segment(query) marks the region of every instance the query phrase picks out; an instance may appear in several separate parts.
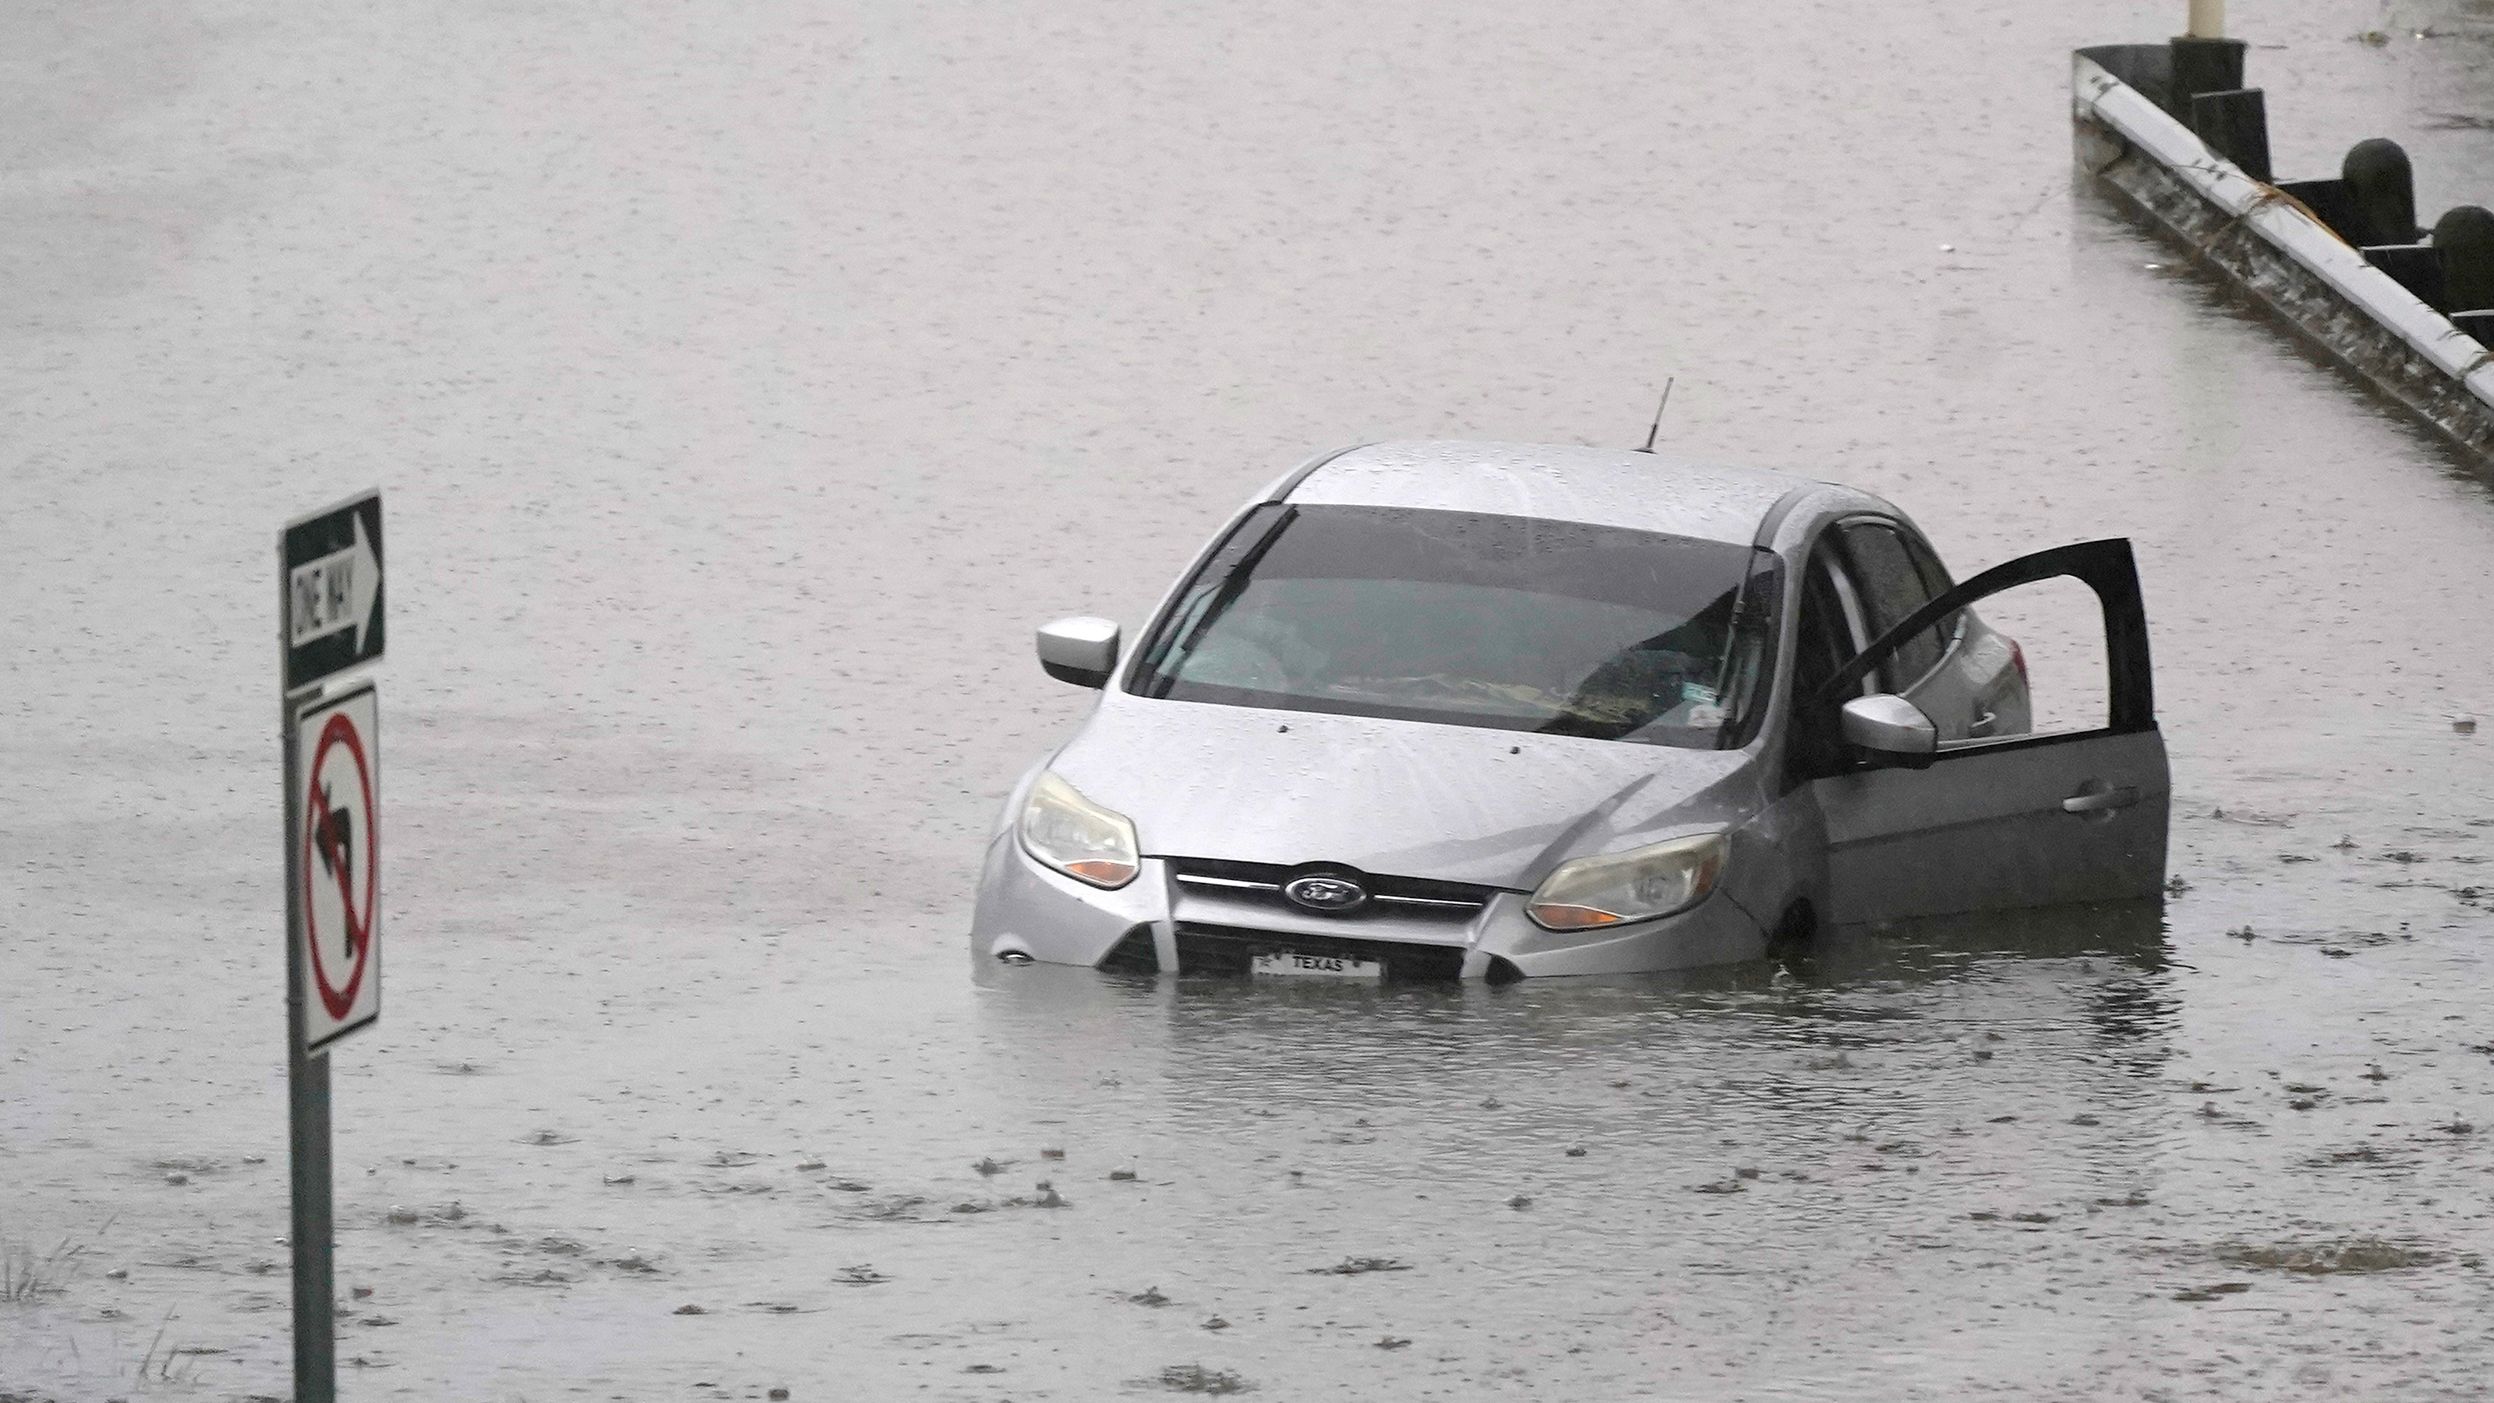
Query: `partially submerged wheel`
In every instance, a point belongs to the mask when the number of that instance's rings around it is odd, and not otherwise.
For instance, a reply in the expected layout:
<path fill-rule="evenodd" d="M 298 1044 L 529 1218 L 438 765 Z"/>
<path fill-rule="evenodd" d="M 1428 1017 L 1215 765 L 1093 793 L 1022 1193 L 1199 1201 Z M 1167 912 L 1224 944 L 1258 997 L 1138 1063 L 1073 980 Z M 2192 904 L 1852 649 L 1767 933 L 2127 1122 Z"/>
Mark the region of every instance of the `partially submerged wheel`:
<path fill-rule="evenodd" d="M 1767 953 L 1771 958 L 1807 949 L 1812 943 L 1817 932 L 1818 922 L 1812 904 L 1805 898 L 1796 900 L 1789 905 L 1767 938 Z"/>

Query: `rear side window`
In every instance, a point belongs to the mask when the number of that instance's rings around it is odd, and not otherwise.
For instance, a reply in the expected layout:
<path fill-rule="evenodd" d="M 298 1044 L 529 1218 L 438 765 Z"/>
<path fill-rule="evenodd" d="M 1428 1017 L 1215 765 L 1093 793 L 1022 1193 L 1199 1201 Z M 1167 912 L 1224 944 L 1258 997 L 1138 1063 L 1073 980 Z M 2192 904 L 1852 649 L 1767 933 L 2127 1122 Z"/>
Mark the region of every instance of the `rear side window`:
<path fill-rule="evenodd" d="M 1954 587 L 1955 582 L 1930 548 L 1912 534 L 1900 533 L 1900 538 L 1922 581 L 1926 594 L 1930 597 L 1937 597 Z M 1954 644 L 1962 627 L 1964 612 L 1961 608 L 1943 616 L 1937 626 L 1944 643 L 1943 651 Z"/>
<path fill-rule="evenodd" d="M 1861 591 L 1874 639 L 1885 632 L 1934 597 L 1903 535 L 1885 524 L 1859 521 L 1842 528 L 1842 538 L 1851 573 Z M 1883 681 L 1888 691 L 1901 692 L 1918 682 L 1938 664 L 1947 649 L 1950 633 L 1937 623 L 1906 641 L 1883 666 Z"/>

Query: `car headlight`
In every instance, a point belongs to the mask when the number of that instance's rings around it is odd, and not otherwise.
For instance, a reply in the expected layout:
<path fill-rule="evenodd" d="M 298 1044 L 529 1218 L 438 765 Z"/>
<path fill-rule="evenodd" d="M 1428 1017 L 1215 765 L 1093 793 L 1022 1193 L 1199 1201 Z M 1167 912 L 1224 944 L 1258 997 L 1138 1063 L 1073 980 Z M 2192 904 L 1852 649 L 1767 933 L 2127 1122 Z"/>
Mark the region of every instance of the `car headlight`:
<path fill-rule="evenodd" d="M 1543 881 L 1526 908 L 1532 919 L 1546 929 L 1563 932 L 1590 929 L 1661 917 L 1693 906 L 1713 890 L 1724 863 L 1727 845 L 1721 833 L 1682 838 L 1621 853 L 1572 860 L 1559 866 Z"/>
<path fill-rule="evenodd" d="M 1090 802 L 1053 772 L 1044 772 L 1033 785 L 1019 819 L 1018 830 L 1023 849 L 1042 864 L 1093 886 L 1114 890 L 1131 882 L 1140 871 L 1139 847 L 1134 826 L 1126 817 Z"/>

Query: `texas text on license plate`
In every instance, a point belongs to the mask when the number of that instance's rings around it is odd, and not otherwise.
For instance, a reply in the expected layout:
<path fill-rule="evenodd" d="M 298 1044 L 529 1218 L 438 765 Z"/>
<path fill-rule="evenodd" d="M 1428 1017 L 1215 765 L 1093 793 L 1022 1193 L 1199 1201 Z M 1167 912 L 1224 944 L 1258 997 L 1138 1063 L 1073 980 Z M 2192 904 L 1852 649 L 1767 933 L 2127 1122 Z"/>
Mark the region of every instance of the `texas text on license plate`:
<path fill-rule="evenodd" d="M 1251 973 L 1261 975 L 1382 980 L 1383 966 L 1377 961 L 1345 956 L 1314 954 L 1291 951 L 1256 953 L 1252 958 Z"/>

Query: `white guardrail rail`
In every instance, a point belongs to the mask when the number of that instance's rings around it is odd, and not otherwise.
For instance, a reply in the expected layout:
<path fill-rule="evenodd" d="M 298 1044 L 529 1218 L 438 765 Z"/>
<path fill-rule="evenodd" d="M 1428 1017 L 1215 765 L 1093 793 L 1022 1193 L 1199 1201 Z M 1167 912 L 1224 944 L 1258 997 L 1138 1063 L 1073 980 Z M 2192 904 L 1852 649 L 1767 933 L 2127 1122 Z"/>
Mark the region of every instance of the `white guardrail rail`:
<path fill-rule="evenodd" d="M 2151 99 L 2081 51 L 2073 57 L 2073 114 L 2079 164 L 2132 199 L 2144 212 L 2206 257 L 2212 266 L 2303 331 L 2364 378 L 2476 452 L 2494 458 L 2494 353 L 2352 248 L 2299 201 L 2226 160 Z"/>

